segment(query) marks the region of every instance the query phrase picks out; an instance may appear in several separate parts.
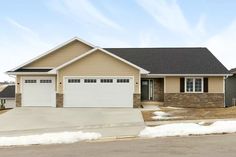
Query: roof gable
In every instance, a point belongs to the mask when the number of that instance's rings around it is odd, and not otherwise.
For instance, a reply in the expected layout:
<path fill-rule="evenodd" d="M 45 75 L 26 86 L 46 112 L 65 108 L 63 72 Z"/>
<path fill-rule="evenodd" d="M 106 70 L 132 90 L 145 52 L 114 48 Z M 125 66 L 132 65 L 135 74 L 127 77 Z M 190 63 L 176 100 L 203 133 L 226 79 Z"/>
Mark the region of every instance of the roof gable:
<path fill-rule="evenodd" d="M 44 57 L 52 54 L 58 50 L 76 41 L 78 41 L 92 48 L 96 47 L 95 46 L 77 37 L 75 37 L 63 43 L 48 51 L 36 57 L 31 60 L 30 60 L 15 68 L 10 70 L 11 71 L 15 71 L 25 66 L 32 64 L 36 61 Z M 48 65 L 47 67 L 49 68 Z M 38 67 L 41 68 L 43 67 Z"/>

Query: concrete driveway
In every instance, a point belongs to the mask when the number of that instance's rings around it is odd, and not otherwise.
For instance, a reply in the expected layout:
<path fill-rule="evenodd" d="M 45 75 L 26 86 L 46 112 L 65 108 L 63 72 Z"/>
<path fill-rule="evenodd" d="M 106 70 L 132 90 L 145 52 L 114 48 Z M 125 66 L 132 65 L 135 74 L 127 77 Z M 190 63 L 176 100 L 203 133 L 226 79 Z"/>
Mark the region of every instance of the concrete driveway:
<path fill-rule="evenodd" d="M 143 119 L 141 113 L 138 109 L 118 108 L 62 108 L 40 107 L 19 107 L 11 110 L 4 114 L 0 115 L 0 136 L 11 136 L 33 134 L 43 133 L 48 132 L 71 131 L 76 131 L 80 130 L 85 131 L 90 131 L 97 132 L 101 133 L 103 137 L 118 136 L 137 136 L 141 130 L 145 127 Z"/>

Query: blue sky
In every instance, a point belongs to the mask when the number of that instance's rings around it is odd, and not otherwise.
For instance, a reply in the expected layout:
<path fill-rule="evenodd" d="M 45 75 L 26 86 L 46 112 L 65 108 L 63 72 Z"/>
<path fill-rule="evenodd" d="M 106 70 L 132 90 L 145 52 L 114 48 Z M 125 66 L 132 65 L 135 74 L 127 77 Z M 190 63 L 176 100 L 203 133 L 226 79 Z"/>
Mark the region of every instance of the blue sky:
<path fill-rule="evenodd" d="M 26 0 L 9 0 L 0 2 L 0 52 L 1 56 L 0 77 L 0 81 L 12 79 L 3 73 L 13 68 L 71 38 L 76 36 L 96 45 L 102 47 L 208 47 L 212 52 L 228 69 L 236 67 L 235 57 L 236 59 L 236 1 L 234 0 L 40 0 L 36 1 Z"/>

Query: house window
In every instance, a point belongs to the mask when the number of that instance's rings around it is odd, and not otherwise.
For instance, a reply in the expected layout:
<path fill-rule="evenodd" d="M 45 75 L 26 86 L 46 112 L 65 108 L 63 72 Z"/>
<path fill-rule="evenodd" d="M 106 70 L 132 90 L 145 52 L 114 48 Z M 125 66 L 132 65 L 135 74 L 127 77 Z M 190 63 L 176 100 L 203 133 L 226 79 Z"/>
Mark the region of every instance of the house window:
<path fill-rule="evenodd" d="M 96 79 L 84 79 L 84 83 L 96 83 Z"/>
<path fill-rule="evenodd" d="M 38 81 L 34 80 L 25 80 L 25 83 L 36 83 Z"/>
<path fill-rule="evenodd" d="M 196 79 L 195 80 L 195 92 L 202 92 L 202 79 L 198 78 Z"/>
<path fill-rule="evenodd" d="M 68 79 L 68 83 L 80 83 L 80 79 Z"/>
<path fill-rule="evenodd" d="M 203 78 L 185 78 L 185 92 L 188 93 L 199 93 L 203 92 Z"/>
<path fill-rule="evenodd" d="M 117 79 L 117 83 L 129 83 L 129 79 Z"/>
<path fill-rule="evenodd" d="M 52 80 L 40 80 L 40 83 L 52 83 Z"/>
<path fill-rule="evenodd" d="M 100 82 L 103 83 L 112 83 L 113 81 L 113 79 L 101 79 Z"/>

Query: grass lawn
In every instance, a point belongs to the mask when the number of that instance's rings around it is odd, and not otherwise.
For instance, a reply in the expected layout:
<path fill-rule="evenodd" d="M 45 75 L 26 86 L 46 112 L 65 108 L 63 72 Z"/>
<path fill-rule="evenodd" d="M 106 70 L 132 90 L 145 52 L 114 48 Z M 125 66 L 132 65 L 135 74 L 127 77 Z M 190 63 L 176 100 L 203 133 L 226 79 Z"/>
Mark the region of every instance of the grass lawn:
<path fill-rule="evenodd" d="M 177 117 L 179 118 L 168 119 L 169 121 L 172 120 L 190 120 L 207 119 L 217 119 L 232 118 L 236 118 L 236 107 L 222 108 L 202 108 L 198 109 L 194 108 L 188 108 L 174 109 L 162 107 L 158 111 L 166 112 L 164 113 L 168 113 L 172 116 L 170 117 Z M 156 111 L 154 110 L 143 110 L 142 113 L 143 117 L 145 121 L 157 121 L 152 118 L 154 116 L 156 116 L 152 113 Z"/>

